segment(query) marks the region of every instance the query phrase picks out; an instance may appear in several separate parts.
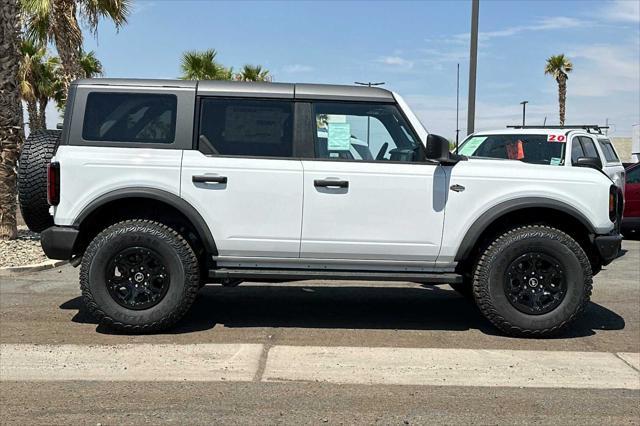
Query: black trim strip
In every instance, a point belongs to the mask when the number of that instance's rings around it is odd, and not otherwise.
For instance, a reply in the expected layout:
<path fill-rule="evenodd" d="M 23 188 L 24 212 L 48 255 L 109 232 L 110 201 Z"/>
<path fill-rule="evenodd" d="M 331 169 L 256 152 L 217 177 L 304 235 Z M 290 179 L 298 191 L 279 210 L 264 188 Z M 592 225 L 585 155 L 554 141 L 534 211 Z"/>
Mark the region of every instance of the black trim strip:
<path fill-rule="evenodd" d="M 203 242 L 208 253 L 214 255 L 218 255 L 218 251 L 212 234 L 206 222 L 196 209 L 180 197 L 169 192 L 152 188 L 127 188 L 112 191 L 99 197 L 85 207 L 75 220 L 73 226 L 79 228 L 83 221 L 100 207 L 114 201 L 129 198 L 147 198 L 163 202 L 179 210 L 192 224 Z"/>
<path fill-rule="evenodd" d="M 595 234 L 595 230 L 589 221 L 583 214 L 573 207 L 561 202 L 545 198 L 531 197 L 525 197 L 523 198 L 506 201 L 493 207 L 481 215 L 468 230 L 459 247 L 455 257 L 455 261 L 460 261 L 468 257 L 472 249 L 484 231 L 498 219 L 506 214 L 517 210 L 529 208 L 547 208 L 568 214 L 579 221 L 588 229 L 590 233 Z"/>

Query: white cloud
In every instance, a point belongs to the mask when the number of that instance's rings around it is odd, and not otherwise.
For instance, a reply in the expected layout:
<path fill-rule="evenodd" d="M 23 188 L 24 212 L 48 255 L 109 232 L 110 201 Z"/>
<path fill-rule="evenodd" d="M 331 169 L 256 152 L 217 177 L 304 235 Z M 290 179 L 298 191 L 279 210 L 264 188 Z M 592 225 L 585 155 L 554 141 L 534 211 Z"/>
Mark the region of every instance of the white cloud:
<path fill-rule="evenodd" d="M 292 65 L 288 65 L 283 68 L 284 72 L 289 73 L 304 73 L 313 71 L 314 69 L 312 66 L 300 64 L 290 64 Z"/>
<path fill-rule="evenodd" d="M 559 16 L 554 17 L 546 17 L 538 19 L 535 23 L 528 25 L 513 26 L 498 30 L 490 31 L 480 31 L 478 35 L 480 42 L 485 42 L 495 38 L 510 37 L 520 33 L 527 32 L 548 31 L 553 30 L 568 29 L 591 24 L 590 22 L 571 17 Z M 453 43 L 468 42 L 470 36 L 469 33 L 462 33 L 454 36 L 451 40 Z"/>
<path fill-rule="evenodd" d="M 569 57 L 574 58 L 575 66 L 569 81 L 571 94 L 577 96 L 615 96 L 620 93 L 633 93 L 637 95 L 640 91 L 640 64 L 638 60 L 640 56 L 640 45 L 611 45 L 601 44 L 576 47 L 569 52 Z"/>
<path fill-rule="evenodd" d="M 379 57 L 378 62 L 379 62 L 389 66 L 405 69 L 411 69 L 415 63 L 412 61 L 399 56 L 384 56 L 380 58 Z"/>
<path fill-rule="evenodd" d="M 603 6 L 599 15 L 610 21 L 618 22 L 639 23 L 640 21 L 640 2 L 636 0 L 617 0 L 610 2 Z"/>

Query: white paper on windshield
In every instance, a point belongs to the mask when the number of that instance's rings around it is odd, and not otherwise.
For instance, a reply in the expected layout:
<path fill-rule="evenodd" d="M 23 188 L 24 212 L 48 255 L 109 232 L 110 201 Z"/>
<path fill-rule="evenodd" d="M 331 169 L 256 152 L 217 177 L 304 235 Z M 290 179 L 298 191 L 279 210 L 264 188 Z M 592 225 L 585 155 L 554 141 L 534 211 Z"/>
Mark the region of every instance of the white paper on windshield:
<path fill-rule="evenodd" d="M 488 137 L 483 137 L 479 136 L 477 137 L 473 137 L 466 142 L 460 149 L 459 152 L 460 155 L 464 155 L 471 156 L 477 149 Z"/>
<path fill-rule="evenodd" d="M 341 123 L 330 122 L 328 125 L 328 151 L 350 151 L 350 145 L 351 131 L 349 123 Z"/>
<path fill-rule="evenodd" d="M 560 165 L 561 163 L 561 158 L 556 157 L 552 157 L 550 160 L 550 165 Z"/>

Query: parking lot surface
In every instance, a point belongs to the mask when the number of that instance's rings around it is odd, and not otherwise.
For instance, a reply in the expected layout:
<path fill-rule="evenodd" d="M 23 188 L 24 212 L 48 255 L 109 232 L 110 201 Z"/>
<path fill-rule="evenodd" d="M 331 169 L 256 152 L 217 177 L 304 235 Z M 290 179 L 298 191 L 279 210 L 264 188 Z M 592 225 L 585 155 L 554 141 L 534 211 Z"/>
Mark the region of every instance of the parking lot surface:
<path fill-rule="evenodd" d="M 69 266 L 38 273 L 0 276 L 0 399 L 2 423 L 169 423 L 379 423 L 383 424 L 446 423 L 487 423 L 640 424 L 640 241 L 624 241 L 625 254 L 596 276 L 592 301 L 582 318 L 564 334 L 552 339 L 519 339 L 502 336 L 484 319 L 473 304 L 445 286 L 440 287 L 410 283 L 331 282 L 297 282 L 277 285 L 253 283 L 234 288 L 204 287 L 191 310 L 178 327 L 166 333 L 140 336 L 116 334 L 98 325 L 83 308 L 78 287 L 77 270 Z"/>

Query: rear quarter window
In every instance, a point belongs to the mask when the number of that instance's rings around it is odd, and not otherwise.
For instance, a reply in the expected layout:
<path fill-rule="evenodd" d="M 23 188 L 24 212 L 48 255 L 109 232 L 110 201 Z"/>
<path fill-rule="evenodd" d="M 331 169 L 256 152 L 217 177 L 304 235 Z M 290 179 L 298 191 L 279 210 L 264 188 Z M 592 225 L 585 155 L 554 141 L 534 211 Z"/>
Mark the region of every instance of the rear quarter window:
<path fill-rule="evenodd" d="M 140 143 L 158 143 L 169 144 L 175 141 L 177 99 L 175 95 L 165 94 L 100 93 L 94 92 L 88 95 L 85 110 L 82 134 L 83 139 L 89 141 L 98 141 Z"/>
<path fill-rule="evenodd" d="M 598 139 L 598 141 L 602 150 L 607 161 L 608 162 L 619 162 L 619 158 L 616 153 L 610 140 L 606 139 Z"/>

